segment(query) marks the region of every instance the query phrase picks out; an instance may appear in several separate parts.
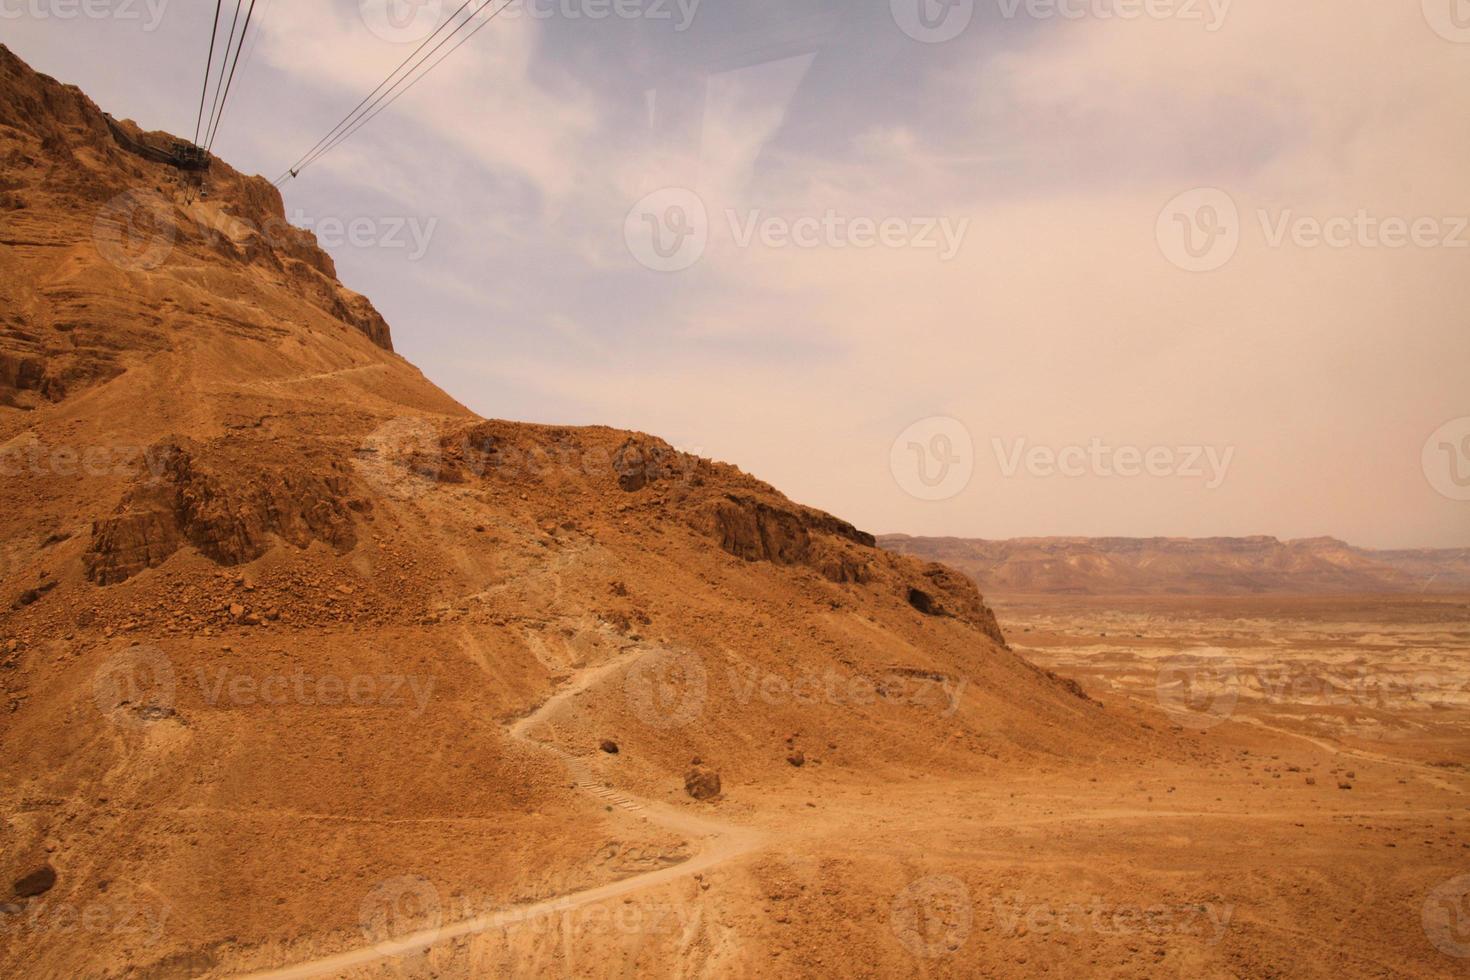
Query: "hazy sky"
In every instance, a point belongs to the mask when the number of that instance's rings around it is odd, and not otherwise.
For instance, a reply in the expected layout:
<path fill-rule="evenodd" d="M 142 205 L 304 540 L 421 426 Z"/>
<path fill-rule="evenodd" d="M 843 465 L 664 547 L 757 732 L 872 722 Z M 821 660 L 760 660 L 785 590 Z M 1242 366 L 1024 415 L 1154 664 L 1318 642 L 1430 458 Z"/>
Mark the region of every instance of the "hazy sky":
<path fill-rule="evenodd" d="M 994 537 L 1049 534 L 1338 536 L 1369 546 L 1470 546 L 1470 125 L 1470 2 L 1290 0 L 541 0 L 502 16 L 362 132 L 285 187 L 287 211 L 301 223 L 362 220 L 357 240 L 328 242 L 345 283 L 369 294 L 392 325 L 396 348 L 467 405 L 490 417 L 639 428 L 742 468 L 870 530 Z M 457 2 L 386 0 L 261 0 L 215 151 L 241 169 L 276 177 L 416 47 Z M 37 68 L 81 86 L 105 108 L 148 127 L 192 134 L 213 5 L 201 0 L 0 0 L 0 39 Z"/>

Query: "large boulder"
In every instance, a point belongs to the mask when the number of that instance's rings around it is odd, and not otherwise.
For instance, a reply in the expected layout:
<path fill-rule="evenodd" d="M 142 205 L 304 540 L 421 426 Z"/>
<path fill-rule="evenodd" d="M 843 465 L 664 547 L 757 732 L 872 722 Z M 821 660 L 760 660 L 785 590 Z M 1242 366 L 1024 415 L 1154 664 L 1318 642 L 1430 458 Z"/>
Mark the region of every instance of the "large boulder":
<path fill-rule="evenodd" d="M 699 800 L 711 799 L 720 795 L 721 791 L 721 783 L 719 774 L 715 771 L 704 766 L 696 765 L 688 770 L 685 777 L 685 784 L 686 792 L 692 797 Z"/>

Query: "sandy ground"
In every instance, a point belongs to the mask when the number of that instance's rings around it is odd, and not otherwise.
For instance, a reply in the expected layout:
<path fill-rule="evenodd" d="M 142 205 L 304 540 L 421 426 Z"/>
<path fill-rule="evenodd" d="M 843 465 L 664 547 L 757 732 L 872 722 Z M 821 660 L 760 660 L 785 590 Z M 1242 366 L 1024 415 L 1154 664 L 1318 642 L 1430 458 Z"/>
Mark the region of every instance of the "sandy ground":
<path fill-rule="evenodd" d="M 1462 764 L 1464 714 L 1452 691 L 1424 687 L 1431 672 L 1448 686 L 1468 667 L 1463 600 L 1236 600 L 1089 602 L 1063 608 L 1001 602 L 1002 617 L 1029 657 L 1076 674 L 1108 710 L 1174 734 L 1184 758 L 1088 768 L 1063 758 L 1000 778 L 949 778 L 943 749 L 926 770 L 901 779 L 829 774 L 752 800 L 735 791 L 699 815 L 619 790 L 627 826 L 673 833 L 691 842 L 686 860 L 552 900 L 463 914 L 426 882 L 401 883 L 390 914 L 356 947 L 259 976 L 464 977 L 532 972 L 560 976 L 855 975 L 986 976 L 1463 976 L 1470 962 L 1470 781 Z M 510 736 L 536 742 L 569 716 L 568 705 L 637 664 L 637 652 L 585 672 L 510 729 Z M 1247 681 L 1225 711 L 1218 662 L 1181 695 L 1176 658 L 1202 648 L 1247 678 L 1273 671 L 1315 680 L 1257 690 Z M 1375 692 L 1370 704 L 1341 704 L 1344 689 Z M 1404 675 L 1421 678 L 1412 696 L 1390 697 Z M 1381 685 L 1346 685 L 1344 663 Z M 618 786 L 614 768 L 612 778 L 584 779 L 584 792 Z"/>
<path fill-rule="evenodd" d="M 1204 729 L 1229 719 L 1337 743 L 1345 750 L 1462 771 L 1470 768 L 1470 604 L 1463 596 L 1149 599 L 1024 599 L 998 602 L 1014 647 L 1034 661 L 1078 678 L 1098 697 L 1151 699 L 1188 727 Z"/>

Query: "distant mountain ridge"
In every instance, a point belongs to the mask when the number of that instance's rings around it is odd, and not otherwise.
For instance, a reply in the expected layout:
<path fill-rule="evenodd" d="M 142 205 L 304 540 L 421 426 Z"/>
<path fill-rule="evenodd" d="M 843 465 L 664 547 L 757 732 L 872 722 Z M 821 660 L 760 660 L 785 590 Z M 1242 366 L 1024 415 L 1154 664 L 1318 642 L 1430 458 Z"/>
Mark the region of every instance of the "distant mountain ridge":
<path fill-rule="evenodd" d="M 1055 537 L 1000 540 L 886 535 L 878 539 L 883 548 L 960 568 L 988 592 L 1101 595 L 1198 594 L 1297 594 L 1455 592 L 1470 591 L 1470 549 L 1371 550 L 1328 537 L 1282 541 L 1270 536 L 1231 538 L 1118 538 Z"/>

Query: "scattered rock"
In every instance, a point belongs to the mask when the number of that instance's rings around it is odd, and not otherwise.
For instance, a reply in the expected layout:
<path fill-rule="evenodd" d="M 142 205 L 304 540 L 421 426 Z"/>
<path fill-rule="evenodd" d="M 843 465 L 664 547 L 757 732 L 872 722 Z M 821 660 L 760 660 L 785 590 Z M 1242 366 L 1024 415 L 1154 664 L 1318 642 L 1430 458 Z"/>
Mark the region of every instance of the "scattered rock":
<path fill-rule="evenodd" d="M 601 751 L 608 754 L 618 754 L 620 750 L 618 745 L 615 741 L 609 740 L 602 740 L 600 744 Z"/>
<path fill-rule="evenodd" d="M 695 766 L 686 773 L 685 780 L 686 792 L 692 797 L 699 800 L 705 800 L 721 795 L 721 781 L 718 773 L 710 769 L 699 766 Z"/>
<path fill-rule="evenodd" d="M 48 862 L 16 881 L 13 886 L 14 893 L 17 897 L 26 898 L 38 896 L 47 892 L 55 885 L 57 878 L 56 872 Z"/>
<path fill-rule="evenodd" d="M 1354 787 L 1351 782 L 1343 781 L 1338 781 L 1338 788 L 1341 790 L 1350 790 Z"/>
<path fill-rule="evenodd" d="M 57 583 L 53 581 L 43 583 L 35 588 L 28 589 L 19 596 L 15 602 L 15 608 L 19 608 L 33 604 L 46 594 L 56 587 Z"/>
<path fill-rule="evenodd" d="M 788 763 L 794 767 L 801 767 L 805 765 L 806 759 L 802 751 L 798 750 L 788 755 L 787 759 Z"/>

